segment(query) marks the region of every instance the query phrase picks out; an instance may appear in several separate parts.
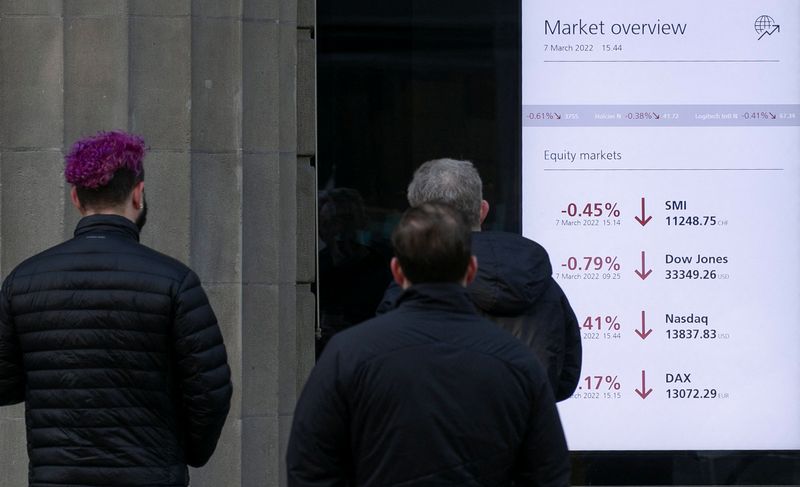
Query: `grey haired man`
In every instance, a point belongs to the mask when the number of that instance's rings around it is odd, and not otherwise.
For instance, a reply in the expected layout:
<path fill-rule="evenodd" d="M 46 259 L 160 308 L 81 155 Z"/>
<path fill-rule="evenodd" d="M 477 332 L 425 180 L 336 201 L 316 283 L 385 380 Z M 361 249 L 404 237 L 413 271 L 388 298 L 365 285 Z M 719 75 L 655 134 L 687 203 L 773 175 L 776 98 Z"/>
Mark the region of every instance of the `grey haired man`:
<path fill-rule="evenodd" d="M 556 400 L 561 401 L 572 395 L 579 381 L 582 357 L 579 324 L 566 296 L 552 277 L 552 267 L 546 250 L 536 242 L 516 234 L 504 232 L 481 232 L 481 226 L 490 211 L 490 205 L 483 197 L 481 178 L 473 164 L 468 161 L 451 159 L 435 159 L 422 164 L 416 171 L 408 188 L 408 200 L 411 207 L 435 201 L 448 203 L 464 214 L 472 228 L 472 247 L 479 263 L 477 277 L 468 288 L 469 295 L 479 311 L 500 327 L 512 333 L 534 352 L 547 372 Z M 402 291 L 397 285 L 390 285 L 378 310 L 379 315 L 393 308 Z"/>

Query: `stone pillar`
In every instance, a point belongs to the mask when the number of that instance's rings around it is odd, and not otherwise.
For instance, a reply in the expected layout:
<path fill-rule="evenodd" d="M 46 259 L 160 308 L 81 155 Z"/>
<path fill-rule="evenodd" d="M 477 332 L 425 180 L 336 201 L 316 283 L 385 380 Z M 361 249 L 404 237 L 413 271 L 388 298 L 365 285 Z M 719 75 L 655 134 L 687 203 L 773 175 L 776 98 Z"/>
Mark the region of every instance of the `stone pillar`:
<path fill-rule="evenodd" d="M 63 182 L 59 175 L 64 126 L 63 18 L 61 2 L 29 1 L 0 2 L 0 206 L 2 213 L 0 220 L 0 275 L 5 276 L 21 261 L 32 253 L 46 248 L 62 240 L 63 213 Z M 0 486 L 27 485 L 27 455 L 25 447 L 24 409 L 17 407 L 0 408 L 0 459 Z"/>
<path fill-rule="evenodd" d="M 77 137 L 118 127 L 141 134 L 151 148 L 146 160 L 146 190 L 151 212 L 142 242 L 192 265 L 202 279 L 223 328 L 234 377 L 235 391 L 231 413 L 216 454 L 206 467 L 192 472 L 192 486 L 285 486 L 284 456 L 296 397 L 313 363 L 316 265 L 315 97 L 314 0 L 169 0 L 0 0 L 0 277 L 5 277 L 22 259 L 70 237 L 78 218 L 67 197 L 69 189 L 63 182 L 63 154 Z M 0 408 L 0 487 L 25 486 L 28 471 L 22 407 Z"/>

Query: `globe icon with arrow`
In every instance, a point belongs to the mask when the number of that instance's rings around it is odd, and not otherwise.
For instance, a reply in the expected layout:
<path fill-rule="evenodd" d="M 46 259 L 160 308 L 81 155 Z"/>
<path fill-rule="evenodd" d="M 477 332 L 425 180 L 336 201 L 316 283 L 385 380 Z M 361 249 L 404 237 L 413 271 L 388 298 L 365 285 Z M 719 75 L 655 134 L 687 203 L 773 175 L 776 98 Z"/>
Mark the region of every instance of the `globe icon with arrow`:
<path fill-rule="evenodd" d="M 773 18 L 767 15 L 761 15 L 755 20 L 754 27 L 757 34 L 759 34 L 758 40 L 760 40 L 766 35 L 771 35 L 777 32 L 780 32 L 780 25 L 776 24 Z"/>

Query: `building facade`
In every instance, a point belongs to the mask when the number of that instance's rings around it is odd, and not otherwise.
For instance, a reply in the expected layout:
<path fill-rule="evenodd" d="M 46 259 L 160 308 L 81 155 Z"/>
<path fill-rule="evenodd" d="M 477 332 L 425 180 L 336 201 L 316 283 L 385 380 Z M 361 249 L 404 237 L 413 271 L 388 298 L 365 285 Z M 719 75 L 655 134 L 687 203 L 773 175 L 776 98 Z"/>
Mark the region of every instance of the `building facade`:
<path fill-rule="evenodd" d="M 0 277 L 4 278 L 22 259 L 71 237 L 79 216 L 68 201 L 69 188 L 63 180 L 63 156 L 75 139 L 101 130 L 124 129 L 143 135 L 150 148 L 146 161 L 146 192 L 151 211 L 142 242 L 189 264 L 200 276 L 221 322 L 236 386 L 231 412 L 215 456 L 207 466 L 192 473 L 192 486 L 276 486 L 285 484 L 284 457 L 295 401 L 314 359 L 316 171 L 314 0 L 237 0 L 226 2 L 203 0 L 0 0 Z M 16 487 L 27 484 L 24 410 L 21 406 L 0 409 L 0 487 Z"/>

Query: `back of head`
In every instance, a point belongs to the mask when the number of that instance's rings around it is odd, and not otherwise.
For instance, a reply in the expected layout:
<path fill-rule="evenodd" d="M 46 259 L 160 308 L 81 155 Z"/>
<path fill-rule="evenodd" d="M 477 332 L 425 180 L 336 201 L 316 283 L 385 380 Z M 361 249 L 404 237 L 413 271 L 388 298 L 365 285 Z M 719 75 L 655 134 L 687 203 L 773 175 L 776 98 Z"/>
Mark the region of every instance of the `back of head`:
<path fill-rule="evenodd" d="M 479 174 L 471 162 L 451 159 L 437 159 L 426 162 L 416 170 L 409 186 L 407 195 L 410 206 L 415 207 L 428 202 L 438 201 L 447 203 L 463 213 L 471 228 L 479 228 L 480 222 L 481 202 L 483 198 L 482 191 L 482 184 Z"/>
<path fill-rule="evenodd" d="M 451 282 L 455 283 L 463 281 L 471 256 L 471 232 L 469 224 L 461 213 L 445 203 L 435 202 L 421 204 L 406 211 L 392 234 L 392 241 L 397 259 L 409 281 L 414 284 Z"/>
<path fill-rule="evenodd" d="M 120 131 L 104 132 L 78 140 L 66 157 L 65 173 L 66 181 L 74 186 L 81 204 L 86 207 L 94 209 L 112 208 L 123 204 L 137 183 L 144 180 L 143 160 L 146 148 L 143 139 L 135 135 Z"/>

